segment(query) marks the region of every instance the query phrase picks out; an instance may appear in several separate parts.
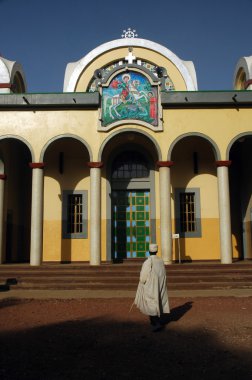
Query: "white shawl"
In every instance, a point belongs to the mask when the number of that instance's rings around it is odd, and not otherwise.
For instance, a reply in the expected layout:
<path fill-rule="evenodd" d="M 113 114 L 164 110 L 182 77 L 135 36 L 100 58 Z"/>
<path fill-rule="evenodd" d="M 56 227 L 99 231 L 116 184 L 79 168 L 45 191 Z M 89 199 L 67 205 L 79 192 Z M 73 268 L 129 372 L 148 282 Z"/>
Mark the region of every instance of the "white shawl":
<path fill-rule="evenodd" d="M 170 313 L 166 281 L 166 272 L 163 260 L 155 255 L 151 255 L 143 264 L 140 275 L 140 279 L 137 290 L 134 302 L 139 309 L 144 314 L 151 316 L 159 316 L 163 313 Z"/>

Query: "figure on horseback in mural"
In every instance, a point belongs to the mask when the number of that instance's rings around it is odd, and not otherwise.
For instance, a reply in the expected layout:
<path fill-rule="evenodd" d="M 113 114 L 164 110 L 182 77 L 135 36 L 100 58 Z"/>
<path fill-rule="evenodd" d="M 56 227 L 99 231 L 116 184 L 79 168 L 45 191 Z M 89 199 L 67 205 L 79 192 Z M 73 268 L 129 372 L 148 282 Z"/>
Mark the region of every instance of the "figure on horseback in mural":
<path fill-rule="evenodd" d="M 113 79 L 109 87 L 103 90 L 103 120 L 105 120 L 105 125 L 118 119 L 138 119 L 143 120 L 155 125 L 157 117 L 153 107 L 153 102 L 156 102 L 156 97 L 150 84 L 145 76 L 133 72 L 120 75 Z M 148 94 L 151 93 L 152 97 Z"/>

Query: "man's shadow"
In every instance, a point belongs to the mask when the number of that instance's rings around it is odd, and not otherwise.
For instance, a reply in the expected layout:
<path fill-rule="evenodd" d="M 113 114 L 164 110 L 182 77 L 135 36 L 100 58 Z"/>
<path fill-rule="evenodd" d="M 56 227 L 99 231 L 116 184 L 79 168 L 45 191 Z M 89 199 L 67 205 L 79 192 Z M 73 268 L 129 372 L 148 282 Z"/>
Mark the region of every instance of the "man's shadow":
<path fill-rule="evenodd" d="M 193 302 L 187 302 L 184 304 L 179 306 L 172 309 L 171 310 L 170 314 L 163 314 L 161 317 L 161 324 L 164 325 L 169 324 L 167 323 L 178 321 L 181 317 L 182 319 L 183 315 L 187 313 L 192 307 Z"/>
<path fill-rule="evenodd" d="M 17 279 L 15 278 L 7 278 L 7 279 L 4 284 L 0 284 L 0 292 L 9 291 L 10 289 L 10 285 L 16 285 L 17 283 Z"/>

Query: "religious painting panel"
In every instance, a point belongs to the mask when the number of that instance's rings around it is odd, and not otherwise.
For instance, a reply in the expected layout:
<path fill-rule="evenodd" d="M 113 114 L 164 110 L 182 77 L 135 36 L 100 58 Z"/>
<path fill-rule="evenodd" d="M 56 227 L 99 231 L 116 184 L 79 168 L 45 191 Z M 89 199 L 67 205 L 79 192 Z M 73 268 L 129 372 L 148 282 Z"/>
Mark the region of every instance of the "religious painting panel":
<path fill-rule="evenodd" d="M 145 76 L 138 72 L 128 71 L 119 74 L 113 78 L 108 87 L 104 87 L 102 91 L 102 126 L 105 127 L 117 121 L 130 119 L 131 120 L 140 120 L 150 124 L 153 126 L 158 126 L 158 93 L 157 86 L 153 86 Z"/>

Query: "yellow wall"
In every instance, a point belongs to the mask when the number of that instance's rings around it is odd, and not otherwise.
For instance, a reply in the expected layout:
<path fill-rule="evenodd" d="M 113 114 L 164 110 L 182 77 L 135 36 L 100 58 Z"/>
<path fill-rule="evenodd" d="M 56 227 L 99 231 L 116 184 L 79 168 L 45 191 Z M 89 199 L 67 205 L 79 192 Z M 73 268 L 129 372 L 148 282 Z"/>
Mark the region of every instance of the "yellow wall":
<path fill-rule="evenodd" d="M 220 251 L 219 228 L 219 220 L 211 218 L 207 219 L 201 218 L 202 238 L 180 238 L 181 259 L 190 261 L 193 260 L 220 260 Z M 173 259 L 177 261 L 179 257 L 178 250 L 178 243 L 177 239 L 173 239 Z"/>
<path fill-rule="evenodd" d="M 48 144 L 48 152 L 50 148 L 50 142 L 58 136 L 80 136 L 90 148 L 93 156 L 93 161 L 97 161 L 100 147 L 102 143 L 116 132 L 126 129 L 143 132 L 155 139 L 161 150 L 162 160 L 167 159 L 170 146 L 177 140 L 187 134 L 193 134 L 208 138 L 215 142 L 221 154 L 219 158 L 223 160 L 227 159 L 226 154 L 229 143 L 242 132 L 251 132 L 251 110 L 242 108 L 238 111 L 234 109 L 188 109 L 184 110 L 170 109 L 163 112 L 164 119 L 163 132 L 156 133 L 148 128 L 135 125 L 126 125 L 110 131 L 106 133 L 97 131 L 98 111 L 65 110 L 57 111 L 43 111 L 1 112 L 1 135 L 16 137 L 28 142 L 34 155 L 33 161 L 39 162 L 42 150 Z M 185 254 L 195 260 L 203 257 L 207 259 L 219 259 L 219 234 L 216 169 L 214 165 L 215 158 L 210 148 L 210 143 L 206 144 L 209 147 L 205 150 L 205 144 L 200 148 L 199 140 L 196 140 L 200 160 L 203 154 L 208 163 L 207 172 L 189 176 L 186 187 L 201 187 L 201 213 L 203 238 L 194 238 L 186 239 L 182 244 Z M 61 203 L 60 196 L 62 189 L 59 182 L 59 178 L 52 172 L 47 176 L 47 171 L 52 165 L 54 158 L 46 153 L 45 187 L 44 226 L 44 261 L 67 260 L 70 256 L 72 260 L 80 261 L 89 259 L 89 239 L 83 239 L 70 241 L 61 238 Z M 185 162 L 180 162 L 180 157 L 191 151 L 194 141 L 183 140 L 179 149 L 177 144 L 170 158 L 174 160 L 175 164 L 171 171 L 173 187 L 179 187 L 186 183 L 181 184 L 181 177 L 185 182 L 185 177 L 178 174 L 189 173 L 189 160 Z M 75 184 L 74 189 L 89 190 L 89 169 L 84 166 L 90 159 L 87 149 L 83 146 L 84 151 L 82 160 L 78 157 L 68 160 L 68 171 L 72 167 L 84 168 L 79 179 Z M 106 198 L 106 178 L 102 177 L 102 259 L 106 260 L 106 235 L 107 221 Z M 159 198 L 159 179 L 158 172 L 156 172 L 155 180 L 156 194 L 157 241 L 160 245 Z M 63 188 L 73 187 L 72 173 L 65 178 Z M 236 248 L 236 242 L 233 238 L 234 257 L 238 255 Z M 114 150 L 113 140 L 109 140 L 110 152 Z M 61 148 L 60 139 L 55 144 L 59 153 Z M 174 206 L 172 202 L 172 214 L 174 217 Z M 214 166 L 209 167 L 211 158 Z"/>
<path fill-rule="evenodd" d="M 93 155 L 93 161 L 97 160 L 99 149 L 104 140 L 114 133 L 114 129 L 106 133 L 101 132 L 97 132 L 99 111 L 90 111 L 78 110 L 70 111 L 66 110 L 52 111 L 47 111 L 25 111 L 1 112 L 1 139 L 5 136 L 10 136 L 23 139 L 32 147 L 35 157 L 34 161 L 39 162 L 41 152 L 46 144 L 57 136 L 69 135 L 78 136 L 84 140 L 91 147 Z M 136 129 L 143 131 L 154 138 L 162 151 L 162 159 L 166 161 L 169 148 L 175 140 L 185 134 L 201 134 L 213 140 L 218 147 L 221 153 L 221 159 L 226 159 L 226 151 L 229 144 L 232 140 L 242 132 L 251 132 L 251 110 L 247 109 L 240 109 L 239 111 L 231 109 L 189 109 L 185 110 L 177 109 L 172 109 L 163 111 L 164 122 L 163 126 L 165 130 L 157 133 L 147 128 L 136 125 L 126 125 L 123 127 Z M 123 129 L 122 125 L 118 131 Z"/>

